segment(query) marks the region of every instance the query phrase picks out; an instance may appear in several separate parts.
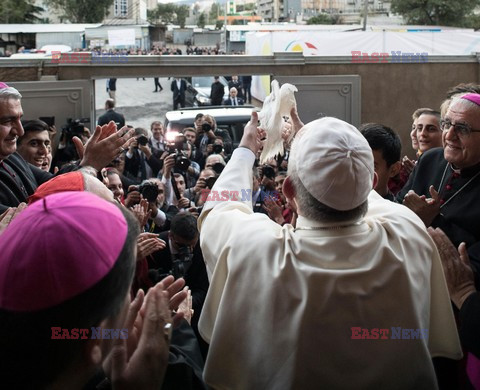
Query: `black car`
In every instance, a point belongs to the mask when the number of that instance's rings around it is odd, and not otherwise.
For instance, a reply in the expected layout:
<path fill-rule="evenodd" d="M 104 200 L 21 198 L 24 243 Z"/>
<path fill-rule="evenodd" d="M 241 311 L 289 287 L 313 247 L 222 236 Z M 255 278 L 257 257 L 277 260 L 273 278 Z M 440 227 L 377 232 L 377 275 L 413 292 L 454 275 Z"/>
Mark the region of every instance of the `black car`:
<path fill-rule="evenodd" d="M 186 77 L 187 82 L 186 101 L 186 107 L 211 106 L 211 101 L 210 96 L 211 86 L 214 81 L 214 77 L 212 76 Z M 228 98 L 229 94 L 228 85 L 228 81 L 222 76 L 220 76 L 220 81 L 224 86 L 225 93 L 224 96 L 224 100 Z"/>

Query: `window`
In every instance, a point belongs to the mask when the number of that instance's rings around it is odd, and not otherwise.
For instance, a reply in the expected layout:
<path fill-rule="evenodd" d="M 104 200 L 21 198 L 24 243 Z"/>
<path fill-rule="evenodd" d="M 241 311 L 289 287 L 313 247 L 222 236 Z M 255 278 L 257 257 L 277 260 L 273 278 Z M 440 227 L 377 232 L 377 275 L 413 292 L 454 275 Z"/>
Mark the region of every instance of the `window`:
<path fill-rule="evenodd" d="M 114 3 L 114 16 L 117 17 L 127 17 L 128 4 L 128 0 L 115 0 Z"/>

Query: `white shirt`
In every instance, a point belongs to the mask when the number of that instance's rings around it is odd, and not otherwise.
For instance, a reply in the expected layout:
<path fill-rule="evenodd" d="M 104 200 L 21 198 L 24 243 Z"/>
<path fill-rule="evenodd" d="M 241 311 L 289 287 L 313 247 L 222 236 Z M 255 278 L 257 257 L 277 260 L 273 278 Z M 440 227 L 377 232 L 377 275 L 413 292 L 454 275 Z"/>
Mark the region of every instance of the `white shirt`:
<path fill-rule="evenodd" d="M 200 334 L 210 345 L 204 373 L 206 383 L 216 389 L 409 389 L 437 387 L 431 356 L 444 356 L 459 359 L 462 355 L 438 253 L 421 220 L 407 208 L 385 200 L 372 191 L 369 197 L 369 213 L 359 224 L 344 228 L 327 230 L 295 230 L 291 225 L 279 226 L 265 215 L 252 213 L 252 200 L 207 202 L 199 219 L 201 245 L 210 281 L 210 286 L 199 323 Z M 251 188 L 254 156 L 248 149 L 238 148 L 211 191 L 239 190 Z M 428 339 L 406 340 L 352 340 L 352 327 L 379 328 L 428 329 Z M 297 227 L 321 226 L 318 222 L 299 217 Z"/>

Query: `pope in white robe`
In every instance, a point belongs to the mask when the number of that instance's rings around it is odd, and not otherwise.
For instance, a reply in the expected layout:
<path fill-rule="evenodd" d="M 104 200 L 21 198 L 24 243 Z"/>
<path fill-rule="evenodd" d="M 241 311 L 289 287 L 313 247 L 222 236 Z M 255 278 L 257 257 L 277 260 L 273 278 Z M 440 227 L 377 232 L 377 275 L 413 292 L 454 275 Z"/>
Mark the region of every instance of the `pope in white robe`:
<path fill-rule="evenodd" d="M 309 218 L 300 209 L 296 228 L 290 225 L 280 226 L 263 214 L 253 213 L 249 194 L 252 187 L 252 169 L 258 148 L 256 137 L 256 116 L 255 112 L 240 145 L 217 181 L 199 219 L 201 245 L 209 276 L 210 284 L 199 325 L 200 334 L 210 345 L 204 375 L 206 383 L 215 389 L 436 389 L 437 385 L 431 357 L 440 356 L 458 359 L 462 356 L 449 298 L 438 253 L 421 220 L 408 208 L 383 199 L 372 188 L 373 158 L 368 157 L 359 132 L 352 126 L 333 118 L 324 118 L 307 124 L 301 131 L 304 142 L 294 140 L 290 161 L 301 174 L 315 177 L 303 180 L 305 187 L 320 201 L 344 208 L 345 199 L 368 201 L 368 213 L 361 218 L 340 223 L 327 223 Z M 363 148 L 363 160 L 355 160 L 358 156 L 353 148 L 345 154 L 346 161 L 362 168 L 354 172 L 341 169 L 339 156 L 331 163 L 322 165 L 318 150 L 328 153 L 329 141 L 335 148 L 336 136 L 347 150 L 352 139 Z M 324 132 L 323 136 L 311 135 L 318 131 Z"/>

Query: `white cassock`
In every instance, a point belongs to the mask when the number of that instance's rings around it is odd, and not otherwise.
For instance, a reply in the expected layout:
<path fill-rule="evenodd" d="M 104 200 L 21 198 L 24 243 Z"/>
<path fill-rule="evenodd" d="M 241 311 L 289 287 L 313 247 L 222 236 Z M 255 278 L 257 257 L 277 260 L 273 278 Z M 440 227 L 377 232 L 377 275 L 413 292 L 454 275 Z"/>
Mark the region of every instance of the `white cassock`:
<path fill-rule="evenodd" d="M 452 311 L 438 253 L 421 220 L 409 208 L 384 200 L 373 190 L 369 197 L 368 215 L 356 225 L 336 229 L 314 230 L 295 229 L 290 225 L 280 226 L 263 214 L 253 213 L 251 201 L 208 201 L 199 219 L 201 245 L 210 280 L 210 286 L 199 323 L 200 333 L 210 345 L 204 375 L 206 382 L 215 389 L 433 389 L 437 387 L 431 356 L 442 356 L 459 359 L 462 355 Z M 250 150 L 238 147 L 212 190 L 217 192 L 251 189 L 254 155 Z M 390 329 L 389 339 L 352 339 L 352 327 Z M 406 329 L 426 329 L 429 335 L 424 339 L 392 339 L 391 327 Z M 321 226 L 318 222 L 299 216 L 296 227 Z"/>

